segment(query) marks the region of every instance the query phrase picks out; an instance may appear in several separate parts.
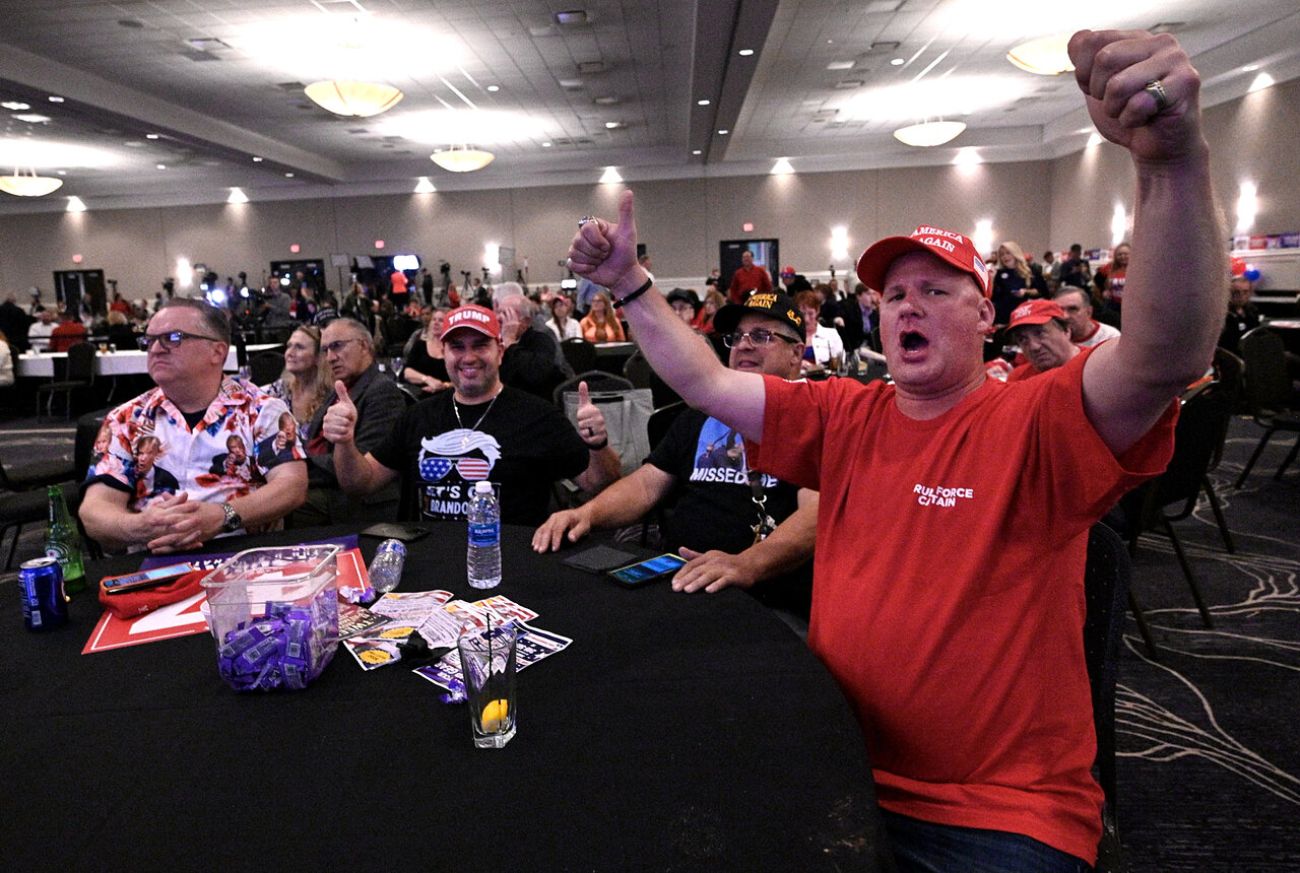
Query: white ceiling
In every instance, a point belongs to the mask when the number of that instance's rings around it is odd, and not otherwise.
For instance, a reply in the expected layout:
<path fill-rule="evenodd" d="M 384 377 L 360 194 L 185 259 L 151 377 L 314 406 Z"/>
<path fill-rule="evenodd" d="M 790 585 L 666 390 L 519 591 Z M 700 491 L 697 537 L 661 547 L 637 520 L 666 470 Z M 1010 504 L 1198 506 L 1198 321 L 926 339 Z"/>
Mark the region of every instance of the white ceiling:
<path fill-rule="evenodd" d="M 15 140 L 35 143 L 21 160 L 46 174 L 63 170 L 65 187 L 39 202 L 0 195 L 0 213 L 62 208 L 76 194 L 92 209 L 131 205 L 219 202 L 237 185 L 255 200 L 409 191 L 423 174 L 444 191 L 595 181 L 608 165 L 630 180 L 763 173 L 781 156 L 799 172 L 948 162 L 965 146 L 991 161 L 1050 158 L 1083 147 L 1087 120 L 1072 76 L 1042 78 L 1018 71 L 1005 61 L 1007 49 L 1031 37 L 1083 27 L 1172 27 L 1201 71 L 1207 105 L 1242 95 L 1257 74 L 1241 68 L 1258 63 L 1279 82 L 1300 76 L 1300 7 L 1295 0 L 792 0 L 125 0 L 0 0 L 0 100 L 22 100 L 50 121 L 30 124 L 0 111 L 0 171 L 9 172 Z M 300 86 L 316 78 L 341 77 L 351 53 L 331 45 L 327 29 L 341 22 L 359 42 L 378 36 L 380 47 L 361 62 L 367 74 L 402 88 L 406 98 L 387 114 L 368 119 L 339 119 L 308 101 Z M 912 150 L 891 138 L 893 128 L 938 115 L 965 120 L 969 129 L 946 147 Z M 445 173 L 427 159 L 433 148 L 467 139 L 484 144 L 498 156 L 489 169 L 465 176 Z M 557 25 L 555 12 L 584 9 L 587 24 Z M 474 132 L 497 114 L 506 114 L 504 132 Z M 59 146 L 81 146 L 87 154 L 59 153 Z"/>

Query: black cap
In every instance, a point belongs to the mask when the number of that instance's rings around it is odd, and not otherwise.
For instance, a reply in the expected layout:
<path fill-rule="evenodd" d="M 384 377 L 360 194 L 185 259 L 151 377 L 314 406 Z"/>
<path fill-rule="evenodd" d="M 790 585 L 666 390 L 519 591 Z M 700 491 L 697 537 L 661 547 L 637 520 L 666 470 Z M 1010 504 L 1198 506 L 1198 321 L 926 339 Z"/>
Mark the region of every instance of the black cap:
<path fill-rule="evenodd" d="M 694 309 L 698 309 L 700 304 L 696 295 L 691 290 L 680 288 L 675 288 L 666 295 L 666 300 L 670 305 L 677 301 L 683 301 L 689 303 Z"/>
<path fill-rule="evenodd" d="M 802 341 L 804 334 L 804 320 L 792 298 L 782 292 L 753 293 L 743 304 L 729 304 L 718 311 L 714 318 L 714 326 L 717 333 L 726 334 L 733 332 L 744 314 L 748 312 L 766 316 L 792 328 Z"/>

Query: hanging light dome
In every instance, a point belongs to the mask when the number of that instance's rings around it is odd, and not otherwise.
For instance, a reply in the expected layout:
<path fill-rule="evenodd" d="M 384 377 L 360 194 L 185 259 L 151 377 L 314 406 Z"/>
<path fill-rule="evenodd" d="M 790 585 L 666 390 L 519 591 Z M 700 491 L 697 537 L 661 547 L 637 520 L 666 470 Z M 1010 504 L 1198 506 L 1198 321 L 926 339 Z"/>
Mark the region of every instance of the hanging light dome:
<path fill-rule="evenodd" d="M 966 124 L 962 122 L 948 121 L 935 121 L 911 125 L 894 131 L 894 137 L 906 145 L 918 147 L 931 147 L 944 144 L 954 139 L 966 129 Z"/>
<path fill-rule="evenodd" d="M 345 80 L 325 80 L 308 84 L 304 90 L 311 100 L 336 115 L 351 117 L 371 117 L 385 112 L 401 101 L 404 95 L 398 88 L 384 84 Z"/>
<path fill-rule="evenodd" d="M 47 195 L 60 188 L 63 184 L 63 180 L 55 177 L 36 176 L 34 170 L 25 175 L 20 174 L 16 168 L 14 174 L 0 176 L 0 191 L 16 196 L 25 197 L 38 197 Z"/>
<path fill-rule="evenodd" d="M 494 160 L 495 155 L 490 152 L 465 146 L 453 146 L 447 149 L 435 151 L 430 157 L 432 161 L 440 167 L 450 172 L 463 173 L 476 171 L 485 167 Z"/>
<path fill-rule="evenodd" d="M 1055 75 L 1075 69 L 1068 56 L 1068 46 L 1069 36 L 1065 34 L 1055 34 L 1034 39 L 1013 47 L 1006 56 L 1007 60 L 1021 70 L 1040 75 Z"/>

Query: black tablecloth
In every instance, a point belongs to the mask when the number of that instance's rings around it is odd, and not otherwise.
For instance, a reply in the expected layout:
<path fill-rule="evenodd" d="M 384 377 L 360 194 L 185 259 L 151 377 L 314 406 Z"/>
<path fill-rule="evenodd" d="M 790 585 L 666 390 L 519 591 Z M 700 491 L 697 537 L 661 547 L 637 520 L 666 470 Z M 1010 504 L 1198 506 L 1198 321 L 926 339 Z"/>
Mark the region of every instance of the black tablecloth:
<path fill-rule="evenodd" d="M 1 676 L 5 868 L 150 869 L 193 867 L 222 869 L 597 870 L 873 870 L 887 867 L 863 741 L 850 708 L 826 670 L 786 626 L 741 591 L 683 596 L 662 583 L 632 591 L 529 551 L 525 529 L 505 528 L 502 593 L 541 613 L 533 624 L 575 639 L 568 649 L 526 670 L 518 679 L 519 733 L 503 751 L 474 749 L 465 707 L 440 703 L 441 690 L 399 664 L 364 673 L 341 647 L 321 679 L 305 691 L 239 695 L 219 680 L 212 638 L 204 634 L 86 656 L 79 653 L 100 611 L 87 594 L 75 598 L 68 627 L 41 635 L 24 631 L 14 585 L 0 593 L 0 625 L 7 629 Z M 451 524 L 411 546 L 400 591 L 444 588 L 466 598 L 463 528 Z M 302 541 L 332 529 L 224 541 L 219 549 Z M 139 558 L 103 561 L 88 568 L 90 578 L 135 569 Z M 376 543 L 362 539 L 367 559 Z"/>

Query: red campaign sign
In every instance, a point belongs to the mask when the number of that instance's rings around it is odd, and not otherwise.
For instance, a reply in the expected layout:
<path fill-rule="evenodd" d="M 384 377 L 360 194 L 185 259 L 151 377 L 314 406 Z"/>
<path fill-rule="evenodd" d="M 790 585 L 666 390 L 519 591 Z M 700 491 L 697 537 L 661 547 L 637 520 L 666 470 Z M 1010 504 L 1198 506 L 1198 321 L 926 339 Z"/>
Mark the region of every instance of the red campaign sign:
<path fill-rule="evenodd" d="M 206 594 L 200 593 L 193 596 L 137 617 L 123 620 L 105 609 L 82 650 L 82 655 L 208 632 L 207 623 L 200 609 Z M 339 555 L 336 587 L 362 587 L 368 577 L 359 549 L 353 548 Z"/>

